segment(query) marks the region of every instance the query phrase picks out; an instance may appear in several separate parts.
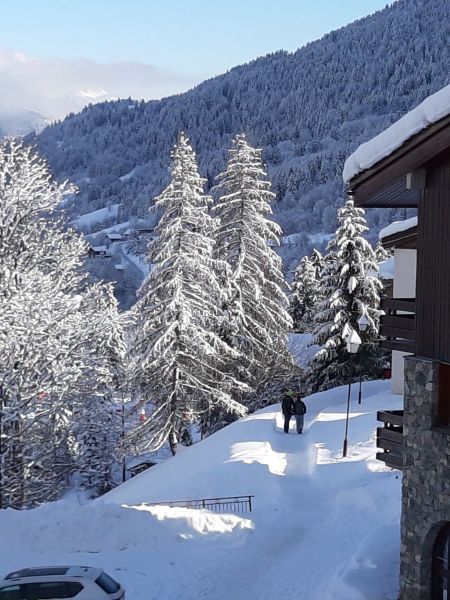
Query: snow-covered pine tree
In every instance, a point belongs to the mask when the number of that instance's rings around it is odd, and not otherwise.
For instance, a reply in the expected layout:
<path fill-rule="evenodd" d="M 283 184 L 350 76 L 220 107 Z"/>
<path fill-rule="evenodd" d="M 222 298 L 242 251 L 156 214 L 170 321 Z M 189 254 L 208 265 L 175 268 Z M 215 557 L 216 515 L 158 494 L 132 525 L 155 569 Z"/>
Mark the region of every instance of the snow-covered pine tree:
<path fill-rule="evenodd" d="M 269 244 L 279 244 L 280 227 L 267 217 L 272 212 L 270 205 L 274 197 L 262 163 L 261 150 L 251 147 L 243 133 L 236 136 L 229 151 L 229 160 L 225 171 L 218 176 L 219 183 L 214 187 L 217 201 L 213 207 L 213 214 L 220 222 L 215 234 L 216 244 L 215 255 L 228 263 L 231 269 L 229 284 L 231 291 L 227 301 L 227 313 L 229 317 L 228 330 L 233 333 L 229 341 L 247 357 L 251 377 L 248 383 L 253 387 L 262 386 L 275 377 L 282 379 L 289 375 L 292 365 L 287 345 L 287 336 L 293 324 L 287 310 L 289 302 L 285 291 L 287 287 L 283 277 L 281 260 Z"/>
<path fill-rule="evenodd" d="M 315 270 L 315 274 L 316 280 L 320 281 L 322 271 L 324 267 L 325 263 L 324 258 L 321 253 L 321 252 L 316 249 L 314 249 L 311 255 L 310 260 Z"/>
<path fill-rule="evenodd" d="M 316 273 L 316 269 L 310 257 L 304 256 L 295 271 L 293 281 L 291 285 L 292 293 L 290 299 L 290 312 L 293 322 L 293 331 L 298 333 L 309 332 L 312 330 L 313 326 L 315 311 L 319 295 L 319 284 Z"/>
<path fill-rule="evenodd" d="M 376 259 L 378 264 L 387 260 L 392 256 L 390 252 L 386 249 L 385 249 L 380 241 L 379 241 L 376 246 L 374 250 L 375 256 Z"/>
<path fill-rule="evenodd" d="M 150 260 L 154 268 L 142 286 L 139 299 L 135 307 L 136 325 L 132 349 L 131 383 L 136 387 L 140 397 L 136 410 L 150 401 L 153 407 L 150 417 L 128 433 L 126 442 L 142 450 L 156 450 L 168 440 L 173 454 L 183 433 L 204 414 L 218 406 L 236 415 L 245 415 L 245 408 L 231 397 L 233 389 L 241 386 L 227 374 L 227 364 L 230 358 L 237 355 L 217 334 L 220 324 L 222 300 L 222 289 L 217 280 L 212 237 L 215 224 L 208 212 L 208 206 L 212 199 L 203 192 L 204 180 L 199 175 L 194 152 L 187 139 L 182 133 L 172 153 L 171 183 L 155 200 L 155 206 L 164 212 L 156 228 L 159 237 L 150 247 Z"/>
<path fill-rule="evenodd" d="M 114 486 L 114 469 L 117 464 L 117 452 L 121 433 L 121 406 L 117 401 L 118 391 L 126 387 L 125 362 L 126 347 L 124 339 L 124 330 L 128 320 L 118 312 L 118 304 L 111 284 L 95 284 L 87 290 L 80 308 L 80 312 L 85 323 L 84 327 L 92 340 L 93 357 L 95 368 L 84 371 L 83 387 L 78 386 L 78 391 L 71 404 L 74 416 L 71 425 L 71 447 L 75 458 L 73 470 L 75 471 L 77 484 L 96 495 Z"/>
<path fill-rule="evenodd" d="M 376 378 L 385 364 L 385 357 L 377 342 L 379 327 L 379 304 L 382 285 L 376 275 L 378 267 L 374 251 L 363 235 L 368 230 L 363 210 L 355 207 L 352 200 L 348 200 L 343 208 L 338 210 L 338 227 L 335 237 L 329 243 L 321 280 L 321 292 L 323 299 L 317 312 L 314 343 L 322 347 L 311 362 L 309 377 L 309 382 L 313 389 L 325 389 L 341 385 L 347 381 L 350 376 L 361 373 L 363 377 Z M 347 354 L 345 338 L 354 330 L 360 335 L 363 344 L 357 355 Z M 358 320 L 363 314 L 368 320 L 368 327 L 364 333 L 359 333 Z"/>

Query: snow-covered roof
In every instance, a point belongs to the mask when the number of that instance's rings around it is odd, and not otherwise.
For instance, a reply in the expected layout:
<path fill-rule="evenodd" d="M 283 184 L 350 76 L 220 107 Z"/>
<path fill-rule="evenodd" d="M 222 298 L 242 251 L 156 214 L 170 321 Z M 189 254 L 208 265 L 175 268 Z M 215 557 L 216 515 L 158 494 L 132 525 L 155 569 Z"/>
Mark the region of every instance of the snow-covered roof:
<path fill-rule="evenodd" d="M 383 159 L 389 156 L 413 136 L 450 114 L 450 84 L 427 98 L 419 105 L 377 136 L 360 146 L 345 162 L 343 174 L 344 183 L 348 183 L 353 177 L 373 166 Z"/>
<path fill-rule="evenodd" d="M 105 252 L 107 251 L 107 247 L 105 246 L 93 246 L 92 249 L 93 251 L 98 252 Z"/>
<path fill-rule="evenodd" d="M 123 239 L 123 235 L 120 233 L 108 233 L 107 236 L 110 240 L 119 240 Z"/>
<path fill-rule="evenodd" d="M 398 233 L 404 232 L 417 226 L 418 222 L 417 216 L 401 221 L 397 221 L 392 223 L 380 231 L 379 236 L 380 240 L 384 239 Z"/>

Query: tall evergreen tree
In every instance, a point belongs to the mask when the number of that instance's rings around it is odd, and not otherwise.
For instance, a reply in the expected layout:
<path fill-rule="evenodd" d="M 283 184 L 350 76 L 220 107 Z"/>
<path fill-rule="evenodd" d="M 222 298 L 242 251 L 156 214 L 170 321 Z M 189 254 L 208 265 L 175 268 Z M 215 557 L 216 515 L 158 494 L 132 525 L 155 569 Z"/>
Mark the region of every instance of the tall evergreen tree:
<path fill-rule="evenodd" d="M 227 362 L 236 352 L 218 336 L 221 315 L 222 289 L 217 280 L 213 249 L 214 220 L 208 215 L 208 206 L 212 199 L 203 192 L 204 180 L 199 175 L 194 152 L 183 133 L 172 153 L 171 183 L 154 202 L 163 213 L 156 229 L 159 237 L 150 248 L 150 261 L 154 264 L 154 268 L 140 290 L 140 298 L 135 308 L 136 322 L 136 333 L 132 348 L 133 360 L 131 379 L 138 389 L 141 398 L 136 409 L 151 401 L 153 407 L 151 416 L 128 435 L 127 442 L 143 449 L 158 449 L 168 440 L 173 454 L 181 436 L 190 423 L 198 421 L 201 415 L 218 407 L 238 415 L 246 413 L 244 407 L 232 399 L 231 392 L 239 383 L 227 375 Z"/>
<path fill-rule="evenodd" d="M 349 377 L 358 373 L 365 377 L 377 377 L 384 364 L 385 358 L 377 343 L 379 327 L 379 304 L 382 285 L 376 275 L 378 267 L 374 251 L 369 243 L 362 235 L 368 230 L 363 210 L 355 207 L 352 200 L 348 200 L 343 208 L 338 210 L 338 228 L 334 239 L 330 241 L 322 274 L 321 291 L 323 298 L 316 316 L 316 323 L 314 343 L 322 347 L 312 361 L 309 377 L 310 383 L 314 388 L 328 389 L 345 383 Z M 363 344 L 357 355 L 352 355 L 347 352 L 345 339 L 352 331 L 356 331 L 362 339 Z M 368 321 L 367 331 L 359 333 L 358 319 L 364 315 Z"/>
<path fill-rule="evenodd" d="M 229 153 L 229 160 L 225 171 L 219 175 L 215 192 L 218 198 L 212 212 L 220 223 L 215 233 L 216 245 L 216 257 L 224 259 L 231 268 L 229 283 L 231 294 L 228 298 L 229 330 L 234 332 L 232 343 L 247 356 L 251 376 L 250 385 L 263 384 L 275 376 L 285 377 L 292 365 L 287 346 L 287 335 L 293 324 L 288 313 L 288 299 L 285 291 L 287 287 L 283 277 L 281 260 L 268 243 L 278 244 L 281 233 L 280 227 L 268 218 L 272 211 L 270 205 L 274 197 L 262 163 L 261 150 L 252 148 L 244 135 L 236 135 Z"/>
<path fill-rule="evenodd" d="M 301 260 L 294 274 L 294 279 L 291 285 L 292 291 L 290 299 L 290 312 L 293 322 L 293 330 L 300 333 L 312 331 L 314 319 L 314 311 L 318 302 L 319 292 L 319 284 L 314 264 L 310 258 L 305 255 Z"/>

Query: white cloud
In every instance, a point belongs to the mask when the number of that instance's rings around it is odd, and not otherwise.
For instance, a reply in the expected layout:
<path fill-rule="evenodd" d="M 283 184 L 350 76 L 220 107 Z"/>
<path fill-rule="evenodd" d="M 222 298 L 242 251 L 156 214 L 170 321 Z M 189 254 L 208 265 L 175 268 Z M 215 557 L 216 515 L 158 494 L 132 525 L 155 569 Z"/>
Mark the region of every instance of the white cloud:
<path fill-rule="evenodd" d="M 17 52 L 0 49 L 0 114 L 19 113 L 34 110 L 50 120 L 62 118 L 70 112 L 76 112 L 83 108 L 86 104 L 110 99 L 131 97 L 137 99 L 152 99 L 159 98 L 186 90 L 198 83 L 199 79 L 171 73 L 150 65 L 131 62 L 120 62 L 104 64 L 85 59 L 71 60 L 54 59 L 50 60 L 39 59 Z"/>

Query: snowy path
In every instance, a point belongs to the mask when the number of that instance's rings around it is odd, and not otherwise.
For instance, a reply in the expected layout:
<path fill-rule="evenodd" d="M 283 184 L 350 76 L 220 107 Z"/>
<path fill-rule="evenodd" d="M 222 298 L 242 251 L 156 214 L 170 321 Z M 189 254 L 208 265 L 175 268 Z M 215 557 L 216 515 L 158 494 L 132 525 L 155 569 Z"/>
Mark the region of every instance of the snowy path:
<path fill-rule="evenodd" d="M 344 388 L 317 395 L 310 399 L 304 436 L 296 435 L 293 419 L 290 436 L 283 433 L 281 416 L 277 404 L 240 421 L 114 490 L 102 499 L 82 508 L 64 502 L 19 514 L 7 511 L 0 515 L 0 528 L 12 541 L 13 550 L 8 557 L 0 556 L 0 569 L 18 568 L 28 563 L 69 562 L 102 565 L 125 584 L 128 600 L 199 600 L 279 600 L 385 600 L 395 598 L 397 569 L 399 501 L 400 482 L 398 473 L 386 470 L 375 459 L 374 436 L 377 409 L 399 407 L 401 399 L 389 396 L 386 383 L 372 382 L 364 385 L 364 402 L 359 408 L 353 398 L 349 434 L 349 457 L 341 459 L 346 393 Z M 141 503 L 184 498 L 225 496 L 234 494 L 255 494 L 254 512 L 243 517 L 164 507 L 144 507 Z"/>

